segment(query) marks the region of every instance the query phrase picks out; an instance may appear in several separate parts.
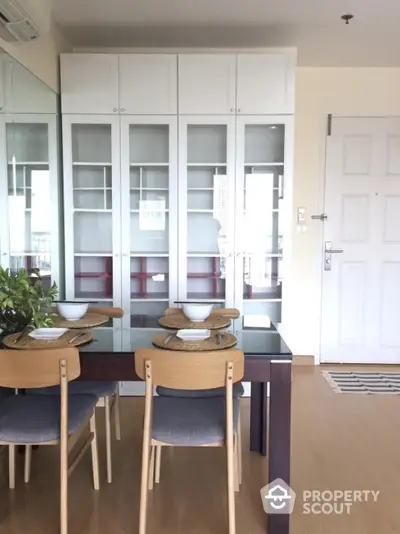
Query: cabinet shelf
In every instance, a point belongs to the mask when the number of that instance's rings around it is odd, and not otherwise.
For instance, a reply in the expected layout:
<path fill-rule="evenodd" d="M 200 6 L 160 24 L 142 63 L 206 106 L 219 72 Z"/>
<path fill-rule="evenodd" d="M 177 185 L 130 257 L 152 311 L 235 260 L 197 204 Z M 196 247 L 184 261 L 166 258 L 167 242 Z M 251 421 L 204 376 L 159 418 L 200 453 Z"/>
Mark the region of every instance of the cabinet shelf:
<path fill-rule="evenodd" d="M 167 167 L 171 164 L 168 162 L 160 162 L 156 163 L 148 162 L 142 162 L 132 163 L 131 161 L 130 166 L 131 167 Z"/>
<path fill-rule="evenodd" d="M 213 212 L 217 210 L 211 209 L 189 209 L 188 208 L 187 213 L 215 213 Z"/>
<path fill-rule="evenodd" d="M 148 302 L 155 301 L 164 301 L 168 302 L 169 301 L 169 297 L 168 293 L 149 293 L 145 295 L 141 295 L 140 293 L 131 293 L 131 301 L 135 302 L 142 301 L 150 301 Z"/>
<path fill-rule="evenodd" d="M 98 186 L 100 187 L 74 187 L 73 190 L 76 191 L 111 191 L 112 189 L 112 188 L 108 186 L 106 187 L 102 187 Z"/>
<path fill-rule="evenodd" d="M 49 162 L 47 161 L 17 161 L 16 160 L 15 165 L 20 166 L 49 166 Z M 9 160 L 8 165 L 13 166 L 14 164 L 11 160 L 10 162 Z"/>
<path fill-rule="evenodd" d="M 76 257 L 112 257 L 113 255 L 113 253 L 109 252 L 98 251 L 94 252 L 75 252 L 74 255 Z"/>
<path fill-rule="evenodd" d="M 225 167 L 227 166 L 227 162 L 213 163 L 203 162 L 205 163 L 188 163 L 186 164 L 188 168 L 193 168 L 212 167 Z"/>
<path fill-rule="evenodd" d="M 111 167 L 113 163 L 109 162 L 73 162 L 72 165 L 75 166 L 80 166 L 99 167 Z"/>
<path fill-rule="evenodd" d="M 130 257 L 134 258 L 137 257 L 156 257 L 154 258 L 163 257 L 169 257 L 169 253 L 163 252 L 148 252 L 142 251 L 144 252 L 132 252 L 130 253 Z"/>
<path fill-rule="evenodd" d="M 134 187 L 129 189 L 132 191 L 166 191 L 170 190 L 168 188 L 150 187 L 141 187 L 143 188 L 138 187 Z"/>
<path fill-rule="evenodd" d="M 95 213 L 112 213 L 112 209 L 108 209 L 92 208 L 74 208 L 73 211 L 76 212 Z"/>
<path fill-rule="evenodd" d="M 262 162 L 253 163 L 249 163 L 245 162 L 244 165 L 246 167 L 269 167 L 284 166 L 284 162 L 268 162 L 260 163 Z"/>
<path fill-rule="evenodd" d="M 204 191 L 208 191 L 213 192 L 214 190 L 214 188 L 212 187 L 194 187 L 196 188 L 191 187 L 186 189 L 188 190 L 186 191 L 191 192 L 195 192 L 200 191 L 198 192 Z"/>
<path fill-rule="evenodd" d="M 150 209 L 151 210 L 141 209 L 130 209 L 130 212 L 133 213 L 148 212 L 161 214 L 162 213 L 169 213 L 169 209 L 160 210 L 156 210 Z M 109 209 L 108 211 L 110 211 Z"/>

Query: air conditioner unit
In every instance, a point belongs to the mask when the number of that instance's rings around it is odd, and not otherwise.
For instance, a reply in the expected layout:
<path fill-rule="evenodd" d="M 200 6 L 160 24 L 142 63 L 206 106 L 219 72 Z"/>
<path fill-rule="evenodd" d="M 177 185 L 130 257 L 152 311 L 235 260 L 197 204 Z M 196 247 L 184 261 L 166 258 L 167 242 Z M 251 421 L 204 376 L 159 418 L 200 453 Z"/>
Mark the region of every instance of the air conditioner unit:
<path fill-rule="evenodd" d="M 24 10 L 13 0 L 0 0 L 0 37 L 7 41 L 30 41 L 37 38 L 39 35 L 39 31 L 37 27 Z"/>

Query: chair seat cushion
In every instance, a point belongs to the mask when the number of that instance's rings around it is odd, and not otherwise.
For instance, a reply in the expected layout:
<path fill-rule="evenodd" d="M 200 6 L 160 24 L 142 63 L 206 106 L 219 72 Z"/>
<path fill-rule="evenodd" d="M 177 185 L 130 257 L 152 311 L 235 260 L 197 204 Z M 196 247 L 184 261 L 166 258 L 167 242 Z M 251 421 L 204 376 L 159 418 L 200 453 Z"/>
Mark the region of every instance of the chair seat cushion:
<path fill-rule="evenodd" d="M 70 395 L 78 395 L 85 394 L 98 396 L 98 398 L 112 395 L 115 393 L 118 383 L 115 381 L 71 381 L 68 386 L 68 391 Z M 31 395 L 60 395 L 60 386 L 52 386 L 50 387 L 31 389 L 26 390 L 26 394 Z"/>
<path fill-rule="evenodd" d="M 204 398 L 186 398 L 158 396 L 154 398 L 152 433 L 152 439 L 171 444 L 192 446 L 209 444 L 225 439 L 226 419 L 226 398 L 221 396 Z M 235 432 L 237 428 L 239 409 L 239 398 L 233 397 L 233 422 Z"/>
<path fill-rule="evenodd" d="M 217 397 L 226 395 L 226 388 L 222 387 L 204 390 L 187 390 L 173 389 L 161 386 L 157 386 L 156 389 L 157 394 L 161 396 L 175 397 L 194 398 Z M 235 397 L 239 397 L 243 396 L 244 392 L 244 388 L 242 382 L 238 382 L 233 385 L 233 394 Z"/>
<path fill-rule="evenodd" d="M 0 402 L 0 441 L 17 444 L 42 443 L 47 441 L 58 440 L 60 436 L 60 397 L 51 395 L 15 395 Z M 84 421 L 88 418 L 95 408 L 98 400 L 95 395 L 74 395 L 68 397 L 68 435 L 73 434 Z"/>

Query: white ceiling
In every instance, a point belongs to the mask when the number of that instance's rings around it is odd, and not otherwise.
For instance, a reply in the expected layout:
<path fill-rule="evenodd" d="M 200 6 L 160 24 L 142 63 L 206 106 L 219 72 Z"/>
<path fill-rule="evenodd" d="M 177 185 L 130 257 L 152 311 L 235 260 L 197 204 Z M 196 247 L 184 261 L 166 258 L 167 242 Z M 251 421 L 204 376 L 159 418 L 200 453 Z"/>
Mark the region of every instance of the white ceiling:
<path fill-rule="evenodd" d="M 397 27 L 400 20 L 400 0 L 394 0 L 70 0 L 54 0 L 53 17 L 69 41 L 77 48 L 134 47 L 240 47 L 297 46 L 300 65 L 400 66 L 400 32 Z M 349 25 L 345 25 L 339 16 L 349 12 L 356 16 Z"/>

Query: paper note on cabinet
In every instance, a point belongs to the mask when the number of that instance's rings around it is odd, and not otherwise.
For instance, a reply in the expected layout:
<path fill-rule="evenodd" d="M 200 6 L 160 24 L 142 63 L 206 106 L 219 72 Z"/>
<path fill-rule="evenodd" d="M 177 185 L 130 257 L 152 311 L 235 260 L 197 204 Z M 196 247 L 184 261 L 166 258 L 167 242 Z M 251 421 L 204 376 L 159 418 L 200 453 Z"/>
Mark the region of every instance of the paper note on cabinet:
<path fill-rule="evenodd" d="M 165 231 L 165 200 L 141 200 L 139 203 L 139 230 L 161 231 Z"/>

